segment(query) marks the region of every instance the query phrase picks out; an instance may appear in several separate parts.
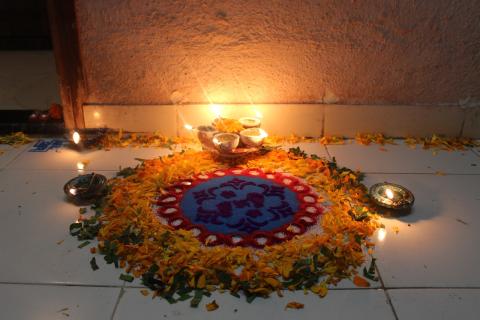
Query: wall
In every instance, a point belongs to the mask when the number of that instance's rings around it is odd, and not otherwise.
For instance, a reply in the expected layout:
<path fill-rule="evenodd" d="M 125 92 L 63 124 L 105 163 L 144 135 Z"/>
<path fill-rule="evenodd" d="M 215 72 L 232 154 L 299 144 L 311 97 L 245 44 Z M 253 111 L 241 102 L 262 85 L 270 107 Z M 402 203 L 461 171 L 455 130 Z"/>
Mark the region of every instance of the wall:
<path fill-rule="evenodd" d="M 353 0 L 297 1 L 228 0 L 220 1 L 196 0 L 185 1 L 123 0 L 77 0 L 76 4 L 80 33 L 80 44 L 88 90 L 88 102 L 114 104 L 220 103 L 303 103 L 477 105 L 480 98 L 480 31 L 478 24 L 480 2 L 475 0 L 377 0 L 357 1 Z"/>
<path fill-rule="evenodd" d="M 37 109 L 42 110 L 50 108 L 51 103 L 59 103 L 60 99 L 58 90 L 57 77 L 55 70 L 55 63 L 52 51 L 0 51 L 0 110 L 4 109 Z"/>

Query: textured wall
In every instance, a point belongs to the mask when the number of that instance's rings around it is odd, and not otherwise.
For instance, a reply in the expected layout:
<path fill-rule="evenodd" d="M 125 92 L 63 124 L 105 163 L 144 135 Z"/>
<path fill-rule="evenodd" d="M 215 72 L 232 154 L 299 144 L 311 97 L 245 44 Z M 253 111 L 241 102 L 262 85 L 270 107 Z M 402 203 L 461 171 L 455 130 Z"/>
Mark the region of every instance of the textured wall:
<path fill-rule="evenodd" d="M 220 1 L 198 0 L 177 1 L 167 0 L 77 0 L 81 52 L 87 79 L 89 102 L 127 104 L 218 102 L 294 103 L 333 102 L 351 104 L 474 104 L 480 100 L 480 1 L 476 0 L 323 0 L 296 1 L 290 0 L 226 0 Z"/>
<path fill-rule="evenodd" d="M 48 109 L 53 102 L 57 103 L 60 102 L 57 81 L 57 76 L 55 72 L 55 63 L 52 51 L 0 51 L 0 110 L 5 109 Z"/>

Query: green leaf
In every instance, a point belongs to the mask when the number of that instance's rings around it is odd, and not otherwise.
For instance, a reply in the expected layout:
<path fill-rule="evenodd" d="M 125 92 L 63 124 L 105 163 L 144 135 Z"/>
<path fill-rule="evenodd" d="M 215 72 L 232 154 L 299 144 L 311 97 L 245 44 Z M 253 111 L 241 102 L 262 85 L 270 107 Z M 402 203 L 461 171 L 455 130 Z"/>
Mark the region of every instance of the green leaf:
<path fill-rule="evenodd" d="M 216 270 L 216 275 L 219 281 L 224 284 L 225 289 L 226 289 L 230 288 L 232 279 L 231 275 L 225 272 L 220 270 Z"/>
<path fill-rule="evenodd" d="M 355 242 L 361 245 L 362 243 L 362 237 L 360 235 L 356 234 L 355 235 Z"/>
<path fill-rule="evenodd" d="M 294 147 L 296 148 L 291 148 L 289 149 L 289 153 L 293 154 L 293 155 L 298 157 L 307 158 L 308 155 L 299 147 Z"/>
<path fill-rule="evenodd" d="M 78 248 L 80 248 L 80 249 L 90 244 L 90 241 L 85 241 L 79 245 L 78 244 Z"/>
<path fill-rule="evenodd" d="M 246 300 L 248 303 L 252 303 L 257 297 L 256 295 L 252 294 L 251 295 L 247 295 Z"/>
<path fill-rule="evenodd" d="M 163 297 L 171 304 L 173 304 L 177 302 L 177 300 L 175 299 L 170 295 Z"/>
<path fill-rule="evenodd" d="M 368 271 L 365 266 L 363 269 L 363 275 L 367 278 L 373 281 L 377 281 L 379 280 L 377 276 L 376 275 L 376 267 L 375 269 L 376 263 L 376 258 L 372 258 L 372 260 L 368 269 Z"/>
<path fill-rule="evenodd" d="M 135 279 L 134 278 L 132 275 L 126 274 L 121 274 L 119 278 L 121 280 L 128 281 L 126 282 L 131 282 Z"/>
<path fill-rule="evenodd" d="M 92 269 L 93 271 L 94 269 L 94 271 L 99 269 L 98 265 L 97 265 L 95 257 L 91 257 L 93 258 L 90 261 L 90 265 Z"/>
<path fill-rule="evenodd" d="M 76 229 L 81 229 L 82 225 L 82 223 L 76 222 L 71 224 L 70 225 L 69 229 L 71 234 L 72 232 L 78 230 Z"/>
<path fill-rule="evenodd" d="M 190 302 L 190 306 L 194 308 L 197 308 L 201 301 L 203 296 L 203 290 L 199 289 L 197 290 L 195 290 L 194 296 L 192 300 Z"/>
<path fill-rule="evenodd" d="M 83 214 L 82 215 L 86 213 L 87 212 L 87 208 L 80 208 L 79 210 L 79 214 Z"/>
<path fill-rule="evenodd" d="M 117 177 L 121 177 L 125 178 L 134 174 L 135 174 L 136 170 L 135 168 L 127 167 L 122 169 L 116 174 Z"/>
<path fill-rule="evenodd" d="M 188 300 L 192 298 L 192 295 L 191 295 L 187 293 L 183 293 L 185 294 L 180 294 L 178 299 L 179 301 L 183 301 Z"/>
<path fill-rule="evenodd" d="M 149 269 L 149 270 L 142 275 L 142 284 L 154 291 L 161 291 L 165 288 L 165 284 L 160 280 L 155 278 L 156 273 L 159 269 L 159 267 L 155 264 L 153 264 Z"/>

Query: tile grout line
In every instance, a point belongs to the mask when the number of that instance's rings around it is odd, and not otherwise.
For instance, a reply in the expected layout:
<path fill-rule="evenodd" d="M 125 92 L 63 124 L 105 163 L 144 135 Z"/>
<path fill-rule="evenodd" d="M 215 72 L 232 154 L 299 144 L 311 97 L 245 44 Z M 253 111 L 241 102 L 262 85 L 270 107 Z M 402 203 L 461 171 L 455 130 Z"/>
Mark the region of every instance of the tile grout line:
<path fill-rule="evenodd" d="M 26 147 L 32 143 L 28 143 L 28 145 L 25 145 L 23 150 L 19 152 L 16 156 L 5 164 L 2 169 L 7 169 L 10 165 L 11 164 L 16 160 L 24 153 L 26 152 L 26 150 L 30 147 Z"/>
<path fill-rule="evenodd" d="M 121 298 L 122 298 L 125 293 L 125 280 L 123 284 L 120 288 L 119 295 L 118 293 L 117 299 L 111 314 L 110 320 L 114 320 L 115 315 L 117 310 L 120 303 Z"/>
<path fill-rule="evenodd" d="M 0 281 L 0 285 L 15 285 L 36 286 L 53 286 L 72 287 L 76 287 L 97 288 L 120 288 L 124 286 L 117 285 L 105 285 L 83 284 L 77 284 L 61 283 L 57 283 L 27 282 L 3 281 Z"/>
<path fill-rule="evenodd" d="M 385 286 L 385 284 L 381 275 L 378 265 L 375 265 L 375 268 L 379 278 L 381 285 L 381 289 L 383 290 L 387 300 L 387 302 L 390 307 L 395 319 L 398 320 L 399 320 L 399 318 L 396 311 L 394 307 L 389 293 Z"/>
<path fill-rule="evenodd" d="M 434 287 L 430 286 L 420 287 L 421 286 L 413 287 L 409 286 L 411 287 L 405 286 L 407 287 L 386 287 L 386 289 L 391 290 L 403 290 L 401 289 L 410 290 L 480 290 L 480 286 L 463 287 L 449 286 L 442 286 Z"/>
<path fill-rule="evenodd" d="M 45 169 L 15 168 L 0 168 L 1 170 L 6 171 L 18 171 L 39 172 L 78 172 L 78 169 Z M 365 174 L 380 175 L 439 175 L 434 172 L 381 172 L 373 171 L 375 172 L 367 171 L 360 171 Z M 480 173 L 454 173 L 443 172 L 444 176 L 479 176 Z M 88 169 L 83 171 L 87 173 L 90 172 L 118 172 L 118 169 Z"/>
<path fill-rule="evenodd" d="M 376 172 L 360 171 L 365 174 L 380 175 L 427 175 L 442 176 L 438 174 L 433 172 Z M 444 176 L 476 176 L 480 175 L 480 173 L 451 173 L 445 172 L 441 174 Z"/>
<path fill-rule="evenodd" d="M 479 157 L 480 157 L 480 148 L 478 151 L 473 148 L 471 150 L 473 153 L 474 154 Z"/>
<path fill-rule="evenodd" d="M 98 288 L 115 288 L 136 289 L 143 289 L 147 287 L 140 285 L 105 285 L 83 284 L 56 283 L 26 282 L 4 281 L 0 281 L 0 285 L 14 285 L 37 286 L 48 286 L 71 287 Z M 425 289 L 434 290 L 480 290 L 480 286 L 403 286 L 385 286 L 385 289 L 390 290 L 400 290 L 404 289 L 411 290 L 427 290 Z M 383 289 L 383 287 L 379 287 L 359 288 L 360 287 L 342 288 L 336 288 L 338 287 L 329 288 L 329 290 L 334 291 L 343 291 L 356 290 L 360 291 L 365 290 L 372 290 Z M 376 271 L 380 276 L 379 270 Z"/>
<path fill-rule="evenodd" d="M 458 137 L 462 137 L 463 135 L 465 124 L 467 116 L 467 112 L 466 108 L 461 108 L 462 112 L 463 110 L 463 115 L 461 123 L 459 132 Z"/>
<path fill-rule="evenodd" d="M 325 143 L 325 145 L 323 145 L 328 157 L 330 161 L 333 161 L 332 157 L 328 149 L 328 147 Z"/>

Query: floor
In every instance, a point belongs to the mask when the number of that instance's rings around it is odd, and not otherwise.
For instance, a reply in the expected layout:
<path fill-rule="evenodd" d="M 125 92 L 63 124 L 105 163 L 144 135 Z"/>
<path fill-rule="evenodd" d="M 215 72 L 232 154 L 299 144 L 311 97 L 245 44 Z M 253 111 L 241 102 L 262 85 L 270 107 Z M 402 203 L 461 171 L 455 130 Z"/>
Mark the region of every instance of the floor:
<path fill-rule="evenodd" d="M 411 189 L 416 197 L 414 209 L 410 215 L 397 219 L 383 219 L 387 232 L 375 236 L 377 247 L 376 253 L 381 281 L 367 289 L 356 288 L 349 280 L 344 281 L 336 288 L 332 288 L 325 299 L 309 294 L 287 292 L 284 298 L 259 299 L 250 304 L 226 294 L 215 294 L 208 302 L 214 298 L 220 307 L 217 311 L 207 312 L 204 307 L 193 309 L 186 303 L 169 304 L 164 300 L 146 298 L 141 295 L 139 282 L 125 283 L 118 279 L 120 271 L 101 263 L 104 259 L 97 259 L 100 269 L 94 272 L 89 266 L 90 254 L 86 248 L 77 249 L 78 242 L 68 235 L 68 226 L 78 216 L 78 208 L 64 201 L 62 187 L 65 182 L 78 174 L 77 161 L 88 161 L 85 172 L 96 171 L 111 177 L 119 168 L 136 164 L 135 158 L 149 158 L 167 154 L 171 151 L 160 149 L 116 149 L 105 151 L 78 152 L 64 148 L 42 152 L 31 152 L 32 144 L 17 148 L 0 146 L 0 295 L 0 319 L 27 319 L 135 319 L 141 314 L 143 319 L 264 319 L 268 317 L 274 319 L 478 319 L 480 311 L 480 252 L 478 248 L 480 241 L 480 150 L 469 150 L 462 152 L 439 152 L 436 156 L 430 151 L 409 148 L 399 141 L 399 145 L 383 147 L 352 144 L 325 147 L 318 144 L 299 144 L 306 152 L 337 159 L 338 164 L 366 172 L 366 186 L 385 181 L 399 183 Z M 293 300 L 305 303 L 303 310 L 284 310 L 284 305 Z"/>

